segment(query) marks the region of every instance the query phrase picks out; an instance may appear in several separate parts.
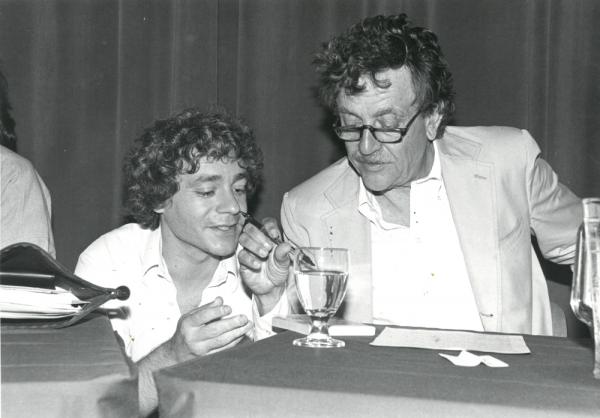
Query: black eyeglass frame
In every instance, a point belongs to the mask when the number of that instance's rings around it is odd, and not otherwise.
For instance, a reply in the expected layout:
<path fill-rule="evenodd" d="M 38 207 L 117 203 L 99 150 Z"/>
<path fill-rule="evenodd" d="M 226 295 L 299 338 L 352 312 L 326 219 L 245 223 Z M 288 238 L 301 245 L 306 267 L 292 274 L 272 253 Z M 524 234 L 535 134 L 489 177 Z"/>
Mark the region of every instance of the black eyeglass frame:
<path fill-rule="evenodd" d="M 361 140 L 363 132 L 365 129 L 369 130 L 372 136 L 380 143 L 398 143 L 402 141 L 408 132 L 412 124 L 421 113 L 421 109 L 415 113 L 415 114 L 408 122 L 405 127 L 399 128 L 377 128 L 367 124 L 359 126 L 349 126 L 347 127 L 341 126 L 339 120 L 332 126 L 338 138 L 345 142 L 356 142 Z M 389 133 L 397 133 L 401 135 L 398 139 L 390 141 L 383 141 L 376 137 L 376 132 Z M 358 139 L 346 139 L 341 136 L 344 132 L 359 133 Z"/>

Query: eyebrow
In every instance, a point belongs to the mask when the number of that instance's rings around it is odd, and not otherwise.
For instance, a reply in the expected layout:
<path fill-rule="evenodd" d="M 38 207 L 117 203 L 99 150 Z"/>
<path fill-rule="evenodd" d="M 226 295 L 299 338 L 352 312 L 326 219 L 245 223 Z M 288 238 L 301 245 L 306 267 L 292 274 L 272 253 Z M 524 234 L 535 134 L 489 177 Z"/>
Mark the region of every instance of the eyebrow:
<path fill-rule="evenodd" d="M 236 182 L 243 179 L 248 179 L 248 175 L 247 172 L 243 171 L 245 172 L 239 173 L 234 177 L 234 182 Z"/>
<path fill-rule="evenodd" d="M 197 185 L 202 183 L 213 182 L 222 181 L 223 177 L 224 176 L 215 174 L 216 175 L 205 175 L 198 177 L 191 182 L 192 185 Z M 235 182 L 236 182 L 243 179 L 247 179 L 248 177 L 247 172 L 237 173 L 233 180 Z"/>
<path fill-rule="evenodd" d="M 379 110 L 372 116 L 375 118 L 385 115 L 390 114 L 396 116 L 403 117 L 400 115 L 396 115 L 395 110 L 395 109 L 391 107 L 387 107 Z M 337 110 L 341 114 L 346 114 L 351 115 L 356 117 L 360 117 L 354 113 L 343 107 L 342 107 Z"/>
<path fill-rule="evenodd" d="M 393 114 L 395 116 L 397 115 L 394 113 L 394 109 L 390 107 L 388 107 L 380 110 L 374 114 L 374 117 L 377 117 L 389 114 Z"/>
<path fill-rule="evenodd" d="M 222 179 L 222 175 L 204 175 L 194 179 L 191 184 L 195 184 L 209 182 L 214 182 L 218 181 Z"/>

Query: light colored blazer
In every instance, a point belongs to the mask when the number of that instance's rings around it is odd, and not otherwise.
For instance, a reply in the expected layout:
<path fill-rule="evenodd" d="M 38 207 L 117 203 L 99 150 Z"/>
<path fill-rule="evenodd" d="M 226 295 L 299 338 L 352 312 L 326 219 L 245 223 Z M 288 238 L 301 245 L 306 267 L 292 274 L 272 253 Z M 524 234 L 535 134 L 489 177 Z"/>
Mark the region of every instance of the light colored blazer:
<path fill-rule="evenodd" d="M 581 200 L 559 182 L 553 170 L 540 156 L 540 149 L 527 131 L 504 127 L 447 127 L 444 137 L 438 141 L 442 173 L 460 243 L 483 326 L 486 331 L 552 335 L 552 325 L 549 300 L 545 279 L 531 244 L 531 234 L 535 234 L 544 257 L 556 263 L 568 264 L 573 262 L 576 231 L 582 220 Z M 281 211 L 282 226 L 287 239 L 301 246 L 329 246 L 350 248 L 351 266 L 346 299 L 338 314 L 349 320 L 370 321 L 372 317 L 370 225 L 358 211 L 359 178 L 347 159 L 343 158 L 285 194 Z"/>

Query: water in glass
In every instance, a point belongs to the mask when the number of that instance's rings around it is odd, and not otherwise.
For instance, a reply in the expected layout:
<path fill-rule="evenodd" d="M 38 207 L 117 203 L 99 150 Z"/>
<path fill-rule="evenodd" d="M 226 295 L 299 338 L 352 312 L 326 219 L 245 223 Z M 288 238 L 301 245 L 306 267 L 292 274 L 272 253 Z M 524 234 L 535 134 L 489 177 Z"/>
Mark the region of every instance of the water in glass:
<path fill-rule="evenodd" d="M 294 341 L 294 345 L 310 347 L 345 347 L 345 342 L 331 338 L 328 333 L 328 319 L 335 314 L 343 299 L 346 291 L 348 276 L 348 250 L 335 248 L 301 248 L 294 259 L 294 273 L 296 288 L 300 302 L 311 321 L 311 330 L 308 336 Z M 304 262 L 301 257 L 307 257 L 311 259 L 311 263 Z"/>

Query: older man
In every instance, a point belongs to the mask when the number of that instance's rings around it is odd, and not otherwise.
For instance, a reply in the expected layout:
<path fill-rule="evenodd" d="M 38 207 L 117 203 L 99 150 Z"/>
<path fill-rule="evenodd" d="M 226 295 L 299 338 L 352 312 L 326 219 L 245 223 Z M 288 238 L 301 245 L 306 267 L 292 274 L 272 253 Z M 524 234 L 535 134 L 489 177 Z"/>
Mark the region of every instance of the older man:
<path fill-rule="evenodd" d="M 285 238 L 297 245 L 349 247 L 352 261 L 346 301 L 338 314 L 352 320 L 411 326 L 542 334 L 553 334 L 549 299 L 545 279 L 531 245 L 531 233 L 535 234 L 544 257 L 559 263 L 572 263 L 576 230 L 582 219 L 580 200 L 561 183 L 548 163 L 541 158 L 538 146 L 527 131 L 509 127 L 459 127 L 447 126 L 454 109 L 452 79 L 435 34 L 426 29 L 412 26 L 404 15 L 369 17 L 328 42 L 314 60 L 321 81 L 320 92 L 324 103 L 338 118 L 333 130 L 346 147 L 347 156 L 284 195 L 281 217 Z M 256 230 L 247 231 L 255 237 L 247 247 L 250 254 L 260 237 Z"/>

